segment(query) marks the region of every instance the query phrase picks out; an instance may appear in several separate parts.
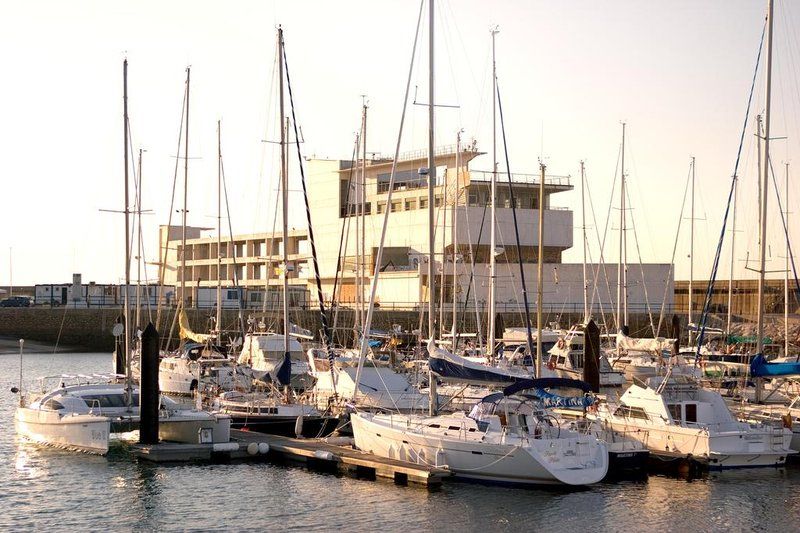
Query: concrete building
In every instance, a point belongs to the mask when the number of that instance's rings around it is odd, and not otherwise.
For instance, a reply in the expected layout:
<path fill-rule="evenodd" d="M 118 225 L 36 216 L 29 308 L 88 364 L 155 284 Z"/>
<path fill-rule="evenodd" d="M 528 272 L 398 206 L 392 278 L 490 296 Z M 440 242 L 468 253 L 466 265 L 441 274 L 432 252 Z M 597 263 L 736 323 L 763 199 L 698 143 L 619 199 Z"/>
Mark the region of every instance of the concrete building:
<path fill-rule="evenodd" d="M 385 212 L 390 211 L 376 300 L 382 308 L 414 309 L 428 300 L 428 239 L 427 152 L 422 150 L 399 155 L 391 198 L 389 194 L 392 159 L 376 156 L 366 162 L 364 175 L 359 161 L 308 159 L 306 170 L 314 234 L 324 296 L 331 301 L 336 286 L 336 300 L 345 305 L 368 300 Z M 449 307 L 454 290 L 461 306 L 469 291 L 469 307 L 487 308 L 490 282 L 490 173 L 468 169 L 472 160 L 481 154 L 472 146 L 457 151 L 454 145 L 436 149 L 436 179 L 433 210 L 436 222 L 437 299 Z M 283 235 L 265 233 L 224 239 L 221 249 L 222 267 L 218 277 L 216 237 L 203 237 L 201 228 L 188 228 L 187 232 L 186 277 L 187 295 L 197 301 L 197 288 L 216 286 L 218 278 L 229 288 L 235 273 L 250 308 L 263 303 L 264 292 L 280 291 L 281 279 L 273 271 L 282 262 Z M 511 174 L 521 244 L 517 249 L 507 174 L 497 174 L 496 259 L 496 297 L 498 311 L 522 310 L 522 289 L 517 258 L 521 254 L 530 304 L 535 304 L 537 283 L 539 174 Z M 550 311 L 583 310 L 582 265 L 561 263 L 562 252 L 573 245 L 573 212 L 553 204 L 553 195 L 573 189 L 569 176 L 547 176 L 544 189 L 544 303 Z M 651 264 L 628 269 L 630 311 L 644 310 L 647 303 L 658 309 L 666 293 L 667 303 L 672 304 L 672 278 L 667 264 Z M 311 262 L 308 230 L 292 230 L 287 238 L 290 254 L 289 282 L 295 298 L 317 296 Z M 181 228 L 160 228 L 161 257 L 166 253 L 163 283 L 180 285 Z M 601 270 L 595 310 L 601 300 L 608 310 L 616 298 L 616 266 Z M 598 266 L 589 265 L 590 279 Z"/>
<path fill-rule="evenodd" d="M 748 317 L 753 317 L 757 316 L 758 292 L 758 279 L 740 279 L 733 281 L 732 288 L 731 309 L 733 314 Z M 767 279 L 765 285 L 764 305 L 766 314 L 780 314 L 784 313 L 785 291 L 784 279 Z M 729 284 L 728 280 L 716 280 L 713 288 L 711 300 L 711 311 L 717 313 L 727 313 L 729 304 L 728 299 Z M 692 299 L 694 312 L 699 315 L 703 307 L 709 280 L 694 280 Z M 675 281 L 675 307 L 682 312 L 687 312 L 689 297 L 688 290 L 689 282 L 685 280 Z M 789 292 L 789 312 L 793 314 L 800 311 L 800 302 L 798 302 L 794 281 L 790 279 Z"/>
<path fill-rule="evenodd" d="M 223 295 L 223 308 L 238 308 L 237 296 L 241 295 L 245 299 L 244 306 L 254 308 L 261 307 L 266 293 L 268 306 L 274 306 L 273 302 L 282 301 L 282 279 L 276 271 L 282 263 L 284 240 L 281 234 L 264 233 L 223 237 L 219 251 L 221 266 L 217 273 L 217 236 L 202 237 L 202 233 L 210 231 L 206 228 L 187 227 L 185 284 L 186 288 L 186 306 L 191 307 L 211 307 L 216 305 L 216 287 L 219 280 L 224 288 Z M 289 273 L 290 299 L 295 305 L 308 301 L 307 286 L 309 277 L 313 278 L 310 262 L 310 252 L 307 230 L 291 230 L 288 237 L 290 269 Z M 180 300 L 183 273 L 181 269 L 182 239 L 182 228 L 178 226 L 160 226 L 159 231 L 159 253 L 160 261 L 159 276 L 163 278 L 164 284 L 175 287 L 175 302 Z"/>

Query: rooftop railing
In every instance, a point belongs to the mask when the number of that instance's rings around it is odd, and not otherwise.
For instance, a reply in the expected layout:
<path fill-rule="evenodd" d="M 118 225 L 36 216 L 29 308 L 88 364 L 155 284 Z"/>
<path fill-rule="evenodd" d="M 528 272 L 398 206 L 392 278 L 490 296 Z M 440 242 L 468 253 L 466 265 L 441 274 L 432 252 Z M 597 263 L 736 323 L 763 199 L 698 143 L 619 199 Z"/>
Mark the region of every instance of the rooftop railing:
<path fill-rule="evenodd" d="M 551 175 L 545 175 L 545 185 L 549 185 L 559 187 L 571 187 L 571 176 Z M 540 174 L 511 173 L 512 182 L 528 184 L 540 184 Z M 471 181 L 484 182 L 490 182 L 492 177 L 492 171 L 470 170 L 469 173 Z M 502 185 L 507 183 L 507 173 L 498 170 L 497 176 L 498 184 Z"/>

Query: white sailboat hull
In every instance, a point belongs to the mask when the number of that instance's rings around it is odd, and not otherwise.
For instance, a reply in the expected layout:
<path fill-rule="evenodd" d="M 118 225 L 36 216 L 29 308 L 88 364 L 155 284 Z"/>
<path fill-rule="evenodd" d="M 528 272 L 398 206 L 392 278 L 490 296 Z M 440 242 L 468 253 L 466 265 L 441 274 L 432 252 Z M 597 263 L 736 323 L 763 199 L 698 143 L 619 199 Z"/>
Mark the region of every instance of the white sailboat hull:
<path fill-rule="evenodd" d="M 398 423 L 391 426 L 373 421 L 372 415 L 361 413 L 351 416 L 355 442 L 358 448 L 381 456 L 416 463 L 420 463 L 450 469 L 456 477 L 485 482 L 519 484 L 585 485 L 598 482 L 605 476 L 608 466 L 608 456 L 604 445 L 585 439 L 566 439 L 562 442 L 546 439 L 525 441 L 530 445 L 522 446 L 517 443 L 491 443 L 429 435 L 409 431 L 403 428 L 402 417 L 397 417 Z"/>
<path fill-rule="evenodd" d="M 27 439 L 37 443 L 77 451 L 95 454 L 104 455 L 108 452 L 110 427 L 110 421 L 108 417 L 89 414 L 81 414 L 62 416 L 57 412 L 23 407 L 18 407 L 15 416 L 15 422 L 17 433 Z"/>

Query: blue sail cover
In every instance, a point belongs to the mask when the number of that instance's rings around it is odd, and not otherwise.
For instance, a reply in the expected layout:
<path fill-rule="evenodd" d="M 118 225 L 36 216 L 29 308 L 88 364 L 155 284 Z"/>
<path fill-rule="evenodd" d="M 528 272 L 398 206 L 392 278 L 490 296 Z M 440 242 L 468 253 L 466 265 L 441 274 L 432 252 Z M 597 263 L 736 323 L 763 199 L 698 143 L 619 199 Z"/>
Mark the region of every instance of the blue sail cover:
<path fill-rule="evenodd" d="M 506 387 L 503 391 L 504 395 L 509 396 L 523 390 L 531 389 L 564 388 L 579 389 L 585 393 L 590 392 L 592 388 L 587 382 L 568 378 L 551 377 L 549 378 L 542 378 L 521 380 L 513 385 Z"/>
<path fill-rule="evenodd" d="M 496 384 L 503 385 L 513 383 L 517 381 L 530 379 L 530 375 L 526 375 L 510 370 L 493 367 L 483 364 L 470 361 L 462 357 L 433 346 L 429 345 L 429 357 L 428 362 L 430 370 L 439 377 L 446 380 L 482 384 Z"/>
<path fill-rule="evenodd" d="M 773 363 L 769 363 L 762 354 L 758 354 L 752 359 L 750 367 L 750 372 L 753 377 L 776 377 L 792 375 L 800 375 L 800 363 L 796 362 Z"/>
<path fill-rule="evenodd" d="M 278 382 L 281 385 L 285 386 L 290 385 L 291 379 L 291 359 L 289 353 L 285 353 L 283 360 L 274 367 L 273 371 L 274 377 Z"/>

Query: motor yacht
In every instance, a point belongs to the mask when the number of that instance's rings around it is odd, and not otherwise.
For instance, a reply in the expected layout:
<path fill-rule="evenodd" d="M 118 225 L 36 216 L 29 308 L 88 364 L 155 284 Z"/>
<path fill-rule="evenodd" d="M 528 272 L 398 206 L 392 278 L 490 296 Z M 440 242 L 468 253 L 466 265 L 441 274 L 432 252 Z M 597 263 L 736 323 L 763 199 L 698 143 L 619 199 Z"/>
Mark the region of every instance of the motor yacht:
<path fill-rule="evenodd" d="M 159 367 L 159 390 L 165 394 L 192 395 L 196 391 L 202 393 L 236 390 L 249 390 L 252 385 L 252 373 L 248 367 L 238 364 L 227 356 L 221 348 L 212 345 L 187 342 L 182 347 L 178 354 L 162 358 Z"/>
<path fill-rule="evenodd" d="M 646 445 L 653 455 L 666 459 L 687 459 L 713 470 L 733 468 L 782 465 L 793 452 L 790 448 L 792 433 L 787 429 L 765 424 L 751 424 L 740 422 L 733 415 L 718 392 L 702 388 L 691 377 L 669 375 L 650 379 L 643 385 L 635 383 L 627 389 L 616 404 L 599 404 L 598 418 L 614 431 L 623 432 L 636 438 Z"/>
<path fill-rule="evenodd" d="M 58 383 L 46 392 L 27 395 L 20 394 L 20 403 L 15 414 L 15 422 L 18 434 L 27 439 L 39 443 L 72 450 L 104 455 L 108 452 L 110 434 L 131 431 L 139 428 L 139 389 L 114 381 L 115 377 L 96 375 L 63 375 L 42 378 L 43 389 L 55 379 Z M 178 442 L 229 442 L 230 416 L 218 416 L 202 411 L 184 408 L 162 395 L 159 413 L 159 439 Z"/>

